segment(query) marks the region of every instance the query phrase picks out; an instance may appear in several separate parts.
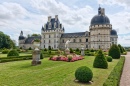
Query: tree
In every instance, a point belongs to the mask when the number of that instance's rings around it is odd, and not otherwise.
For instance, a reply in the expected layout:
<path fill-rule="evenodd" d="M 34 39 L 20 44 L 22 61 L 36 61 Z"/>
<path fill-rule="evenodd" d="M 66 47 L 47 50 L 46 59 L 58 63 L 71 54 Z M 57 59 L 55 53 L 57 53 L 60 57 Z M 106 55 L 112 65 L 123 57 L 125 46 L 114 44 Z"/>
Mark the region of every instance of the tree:
<path fill-rule="evenodd" d="M 109 52 L 109 54 L 108 55 L 112 57 L 114 59 L 119 59 L 120 57 L 120 51 L 119 47 L 115 44 L 114 44 L 110 47 Z"/>
<path fill-rule="evenodd" d="M 104 69 L 108 68 L 108 64 L 106 59 L 102 51 L 103 50 L 99 50 L 97 54 L 93 63 L 93 67 L 98 68 L 104 68 Z"/>
<path fill-rule="evenodd" d="M 7 35 L 0 31 L 0 48 L 5 48 L 10 49 L 11 48 L 15 48 L 15 43 L 11 40 L 10 36 Z"/>
<path fill-rule="evenodd" d="M 123 47 L 119 44 L 118 43 L 119 50 L 120 48 L 120 53 L 121 53 L 125 52 L 123 51 Z"/>

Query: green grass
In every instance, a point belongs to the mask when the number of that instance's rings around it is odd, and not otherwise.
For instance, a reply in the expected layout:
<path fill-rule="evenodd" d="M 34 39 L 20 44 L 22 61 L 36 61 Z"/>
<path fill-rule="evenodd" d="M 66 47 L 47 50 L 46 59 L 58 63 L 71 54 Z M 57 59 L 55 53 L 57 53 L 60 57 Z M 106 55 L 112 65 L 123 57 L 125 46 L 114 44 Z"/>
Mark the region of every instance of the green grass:
<path fill-rule="evenodd" d="M 107 78 L 110 73 L 119 60 L 115 60 L 114 58 L 113 62 L 109 62 L 109 66 L 108 69 L 103 69 L 93 68 L 92 64 L 93 66 L 94 57 L 92 57 L 88 56 L 90 57 L 85 57 L 85 59 L 83 60 L 78 61 L 74 62 L 70 62 L 56 61 L 51 61 L 46 58 L 42 60 L 42 64 L 37 66 L 31 66 L 31 60 L 21 61 L 10 62 L 4 63 L 0 63 L 0 80 L 1 86 L 82 86 L 80 85 L 84 86 L 88 85 L 93 86 L 102 86 L 104 82 Z M 93 74 L 93 83 L 91 84 L 87 84 L 75 82 L 75 78 L 74 74 L 76 69 L 81 66 L 88 66 L 91 70 L 92 68 Z"/>

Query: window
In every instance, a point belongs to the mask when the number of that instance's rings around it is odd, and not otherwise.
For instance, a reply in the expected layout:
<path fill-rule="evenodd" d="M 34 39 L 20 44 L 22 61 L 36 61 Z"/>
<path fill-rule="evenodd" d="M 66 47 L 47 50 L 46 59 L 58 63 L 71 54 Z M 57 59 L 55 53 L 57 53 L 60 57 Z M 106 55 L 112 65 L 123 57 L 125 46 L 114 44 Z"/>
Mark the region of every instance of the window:
<path fill-rule="evenodd" d="M 49 42 L 50 43 L 51 43 L 50 39 Z"/>
<path fill-rule="evenodd" d="M 64 40 L 61 41 L 64 43 Z"/>
<path fill-rule="evenodd" d="M 45 44 L 45 39 L 44 42 Z"/>
<path fill-rule="evenodd" d="M 50 39 L 50 34 L 49 37 Z"/>
<path fill-rule="evenodd" d="M 44 37 L 45 39 L 45 34 Z"/>
<path fill-rule="evenodd" d="M 75 42 L 75 39 L 73 39 L 73 42 Z"/>
<path fill-rule="evenodd" d="M 56 48 L 56 45 L 54 45 L 54 48 Z"/>
<path fill-rule="evenodd" d="M 86 42 L 88 42 L 88 39 L 86 39 Z"/>
<path fill-rule="evenodd" d="M 86 48 L 88 48 L 88 45 L 86 45 Z"/>
<path fill-rule="evenodd" d="M 45 44 L 44 47 L 45 49 Z"/>
<path fill-rule="evenodd" d="M 80 40 L 79 38 L 79 42 L 82 42 L 81 38 Z"/>

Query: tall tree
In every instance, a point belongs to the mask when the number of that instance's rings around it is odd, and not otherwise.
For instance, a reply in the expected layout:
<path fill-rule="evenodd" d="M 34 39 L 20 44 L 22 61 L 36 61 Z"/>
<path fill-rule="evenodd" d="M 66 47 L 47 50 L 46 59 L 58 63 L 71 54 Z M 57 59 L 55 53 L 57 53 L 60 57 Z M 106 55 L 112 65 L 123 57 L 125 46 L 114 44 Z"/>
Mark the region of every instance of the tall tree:
<path fill-rule="evenodd" d="M 11 40 L 10 36 L 7 35 L 0 31 L 0 48 L 9 48 L 7 49 L 14 48 L 15 47 L 15 43 Z"/>

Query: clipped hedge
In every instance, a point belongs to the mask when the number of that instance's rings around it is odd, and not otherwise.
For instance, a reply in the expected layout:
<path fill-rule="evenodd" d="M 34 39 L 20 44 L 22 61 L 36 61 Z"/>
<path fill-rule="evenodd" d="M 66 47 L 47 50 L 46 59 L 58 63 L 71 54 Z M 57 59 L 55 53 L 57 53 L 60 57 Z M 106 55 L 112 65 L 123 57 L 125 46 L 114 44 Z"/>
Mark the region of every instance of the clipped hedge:
<path fill-rule="evenodd" d="M 5 58 L 0 58 L 0 63 L 7 62 L 16 61 L 23 60 L 27 60 L 32 59 L 32 55 L 28 55 L 26 56 L 13 56 Z"/>
<path fill-rule="evenodd" d="M 6 54 L 10 51 L 8 49 L 4 49 L 3 51 L 2 49 L 2 54 Z"/>
<path fill-rule="evenodd" d="M 93 67 L 96 68 L 102 68 L 107 69 L 108 68 L 108 64 L 106 59 L 101 49 L 100 51 L 99 49 L 98 53 L 97 53 L 93 63 Z"/>
<path fill-rule="evenodd" d="M 79 79 L 79 82 L 88 82 L 92 80 L 93 74 L 91 70 L 91 69 L 86 66 L 82 66 L 78 68 L 77 69 L 75 72 L 75 77 L 78 81 Z"/>
<path fill-rule="evenodd" d="M 15 56 L 19 56 L 19 52 L 14 49 L 12 50 L 10 50 L 7 56 L 8 57 Z"/>
<path fill-rule="evenodd" d="M 122 72 L 125 60 L 125 57 L 121 57 L 119 61 L 110 74 L 107 79 L 104 83 L 103 86 L 119 86 L 120 80 L 120 79 Z"/>
<path fill-rule="evenodd" d="M 108 55 L 112 57 L 114 59 L 119 59 L 120 57 L 120 51 L 119 47 L 115 44 L 114 44 L 110 47 L 109 52 L 109 54 Z"/>
<path fill-rule="evenodd" d="M 110 56 L 106 56 L 106 58 L 108 62 L 112 62 L 112 57 Z"/>

